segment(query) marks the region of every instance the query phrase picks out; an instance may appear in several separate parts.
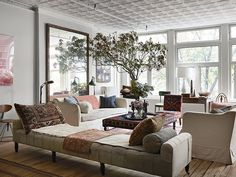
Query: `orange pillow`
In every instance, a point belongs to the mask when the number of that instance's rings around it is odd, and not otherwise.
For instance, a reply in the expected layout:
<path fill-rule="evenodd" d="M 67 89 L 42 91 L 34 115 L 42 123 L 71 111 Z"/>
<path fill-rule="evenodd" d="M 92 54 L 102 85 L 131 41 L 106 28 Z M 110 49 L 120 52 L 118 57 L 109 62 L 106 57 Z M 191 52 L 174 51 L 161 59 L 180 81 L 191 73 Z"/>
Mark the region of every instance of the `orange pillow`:
<path fill-rule="evenodd" d="M 157 115 L 159 116 L 150 117 L 152 118 L 147 118 L 140 122 L 134 129 L 130 137 L 129 141 L 129 145 L 131 146 L 142 145 L 142 141 L 144 137 L 148 134 L 152 133 L 157 132 L 162 128 L 164 122 L 164 118 L 165 117 Z"/>

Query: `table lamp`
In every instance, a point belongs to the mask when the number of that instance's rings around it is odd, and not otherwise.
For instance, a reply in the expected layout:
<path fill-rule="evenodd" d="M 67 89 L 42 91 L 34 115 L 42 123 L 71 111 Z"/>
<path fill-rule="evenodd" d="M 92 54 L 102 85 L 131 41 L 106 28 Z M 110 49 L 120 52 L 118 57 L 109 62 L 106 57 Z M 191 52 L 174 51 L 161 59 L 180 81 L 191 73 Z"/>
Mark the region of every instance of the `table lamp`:
<path fill-rule="evenodd" d="M 195 72 L 194 68 L 188 67 L 179 67 L 178 70 L 178 76 L 179 78 L 183 78 L 183 82 L 182 89 L 181 88 L 182 93 L 186 93 L 186 79 L 188 79 L 192 80 L 194 78 L 194 74 Z"/>
<path fill-rule="evenodd" d="M 95 94 L 95 85 L 96 87 L 95 81 L 95 77 L 93 75 L 92 78 L 90 82 L 89 83 L 90 86 L 94 86 L 94 96 Z"/>

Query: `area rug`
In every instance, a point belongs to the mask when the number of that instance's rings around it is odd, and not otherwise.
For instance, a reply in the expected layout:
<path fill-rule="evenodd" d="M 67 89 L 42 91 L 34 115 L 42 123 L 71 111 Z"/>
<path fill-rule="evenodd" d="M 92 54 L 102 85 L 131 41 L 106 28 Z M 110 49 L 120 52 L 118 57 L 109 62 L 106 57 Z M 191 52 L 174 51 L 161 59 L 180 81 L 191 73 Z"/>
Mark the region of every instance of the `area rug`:
<path fill-rule="evenodd" d="M 60 177 L 60 176 L 50 173 L 43 171 L 27 166 L 3 159 L 0 158 L 0 176 L 3 177 L 38 177 Z"/>

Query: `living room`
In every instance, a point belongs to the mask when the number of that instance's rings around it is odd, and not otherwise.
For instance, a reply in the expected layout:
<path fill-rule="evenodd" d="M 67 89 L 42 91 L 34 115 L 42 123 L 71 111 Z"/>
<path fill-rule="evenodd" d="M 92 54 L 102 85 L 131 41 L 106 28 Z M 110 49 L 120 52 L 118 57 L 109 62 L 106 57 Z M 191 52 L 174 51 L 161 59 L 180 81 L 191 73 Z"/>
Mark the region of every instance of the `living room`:
<path fill-rule="evenodd" d="M 154 91 L 145 98 L 149 103 L 148 112 L 154 112 L 155 106 L 160 100 L 159 91 L 169 91 L 173 94 L 190 93 L 191 87 L 190 81 L 193 80 L 192 92 L 198 97 L 200 92 L 209 92 L 210 95 L 206 102 L 206 105 L 186 103 L 183 106 L 184 111 L 196 111 L 205 112 L 204 107 L 207 105 L 207 113 L 209 99 L 214 100 L 219 93 L 224 93 L 227 97 L 229 102 L 234 102 L 236 97 L 235 77 L 236 43 L 235 2 L 230 0 L 226 1 L 218 1 L 214 0 L 210 1 L 193 2 L 173 1 L 127 1 L 115 2 L 111 0 L 105 1 L 73 1 L 67 2 L 51 0 L 47 1 L 8 1 L 2 0 L 0 3 L 0 35 L 11 36 L 14 43 L 14 56 L 12 62 L 12 70 L 13 80 L 11 86 L 0 86 L 1 99 L 0 103 L 13 105 L 15 103 L 30 105 L 38 103 L 41 98 L 43 104 L 55 92 L 59 92 L 70 91 L 71 85 L 77 76 L 73 76 L 64 87 L 51 77 L 48 76 L 51 75 L 48 64 L 50 60 L 48 57 L 47 31 L 46 24 L 53 25 L 48 28 L 51 29 L 56 26 L 77 31 L 88 34 L 90 38 L 95 37 L 98 32 L 107 35 L 111 34 L 117 36 L 122 33 L 126 33 L 132 31 L 136 31 L 141 40 L 148 40 L 151 36 L 154 41 L 166 45 L 168 50 L 166 58 L 166 64 L 162 69 L 143 72 L 139 77 L 138 82 L 145 83 L 154 87 Z M 123 85 L 130 86 L 130 80 L 129 74 L 122 72 L 117 72 L 116 67 L 110 67 L 107 81 L 99 79 L 97 72 L 99 68 L 93 60 L 89 57 L 88 64 L 88 71 L 85 78 L 89 95 L 101 95 L 105 94 L 111 96 L 109 91 L 117 97 L 122 97 L 121 92 Z M 6 118 L 17 119 L 18 116 L 14 108 L 3 116 Z M 47 80 L 54 80 L 50 87 L 57 87 L 62 89 L 47 90 L 46 85 L 40 86 Z M 94 76 L 95 85 L 88 85 Z M 184 69 L 189 67 L 191 71 L 181 73 Z M 0 145 L 6 149 L 12 147 L 1 144 Z M 11 133 L 6 132 L 6 135 L 11 135 Z M 39 94 L 42 90 L 42 96 Z M 186 75 L 180 77 L 181 74 Z"/>

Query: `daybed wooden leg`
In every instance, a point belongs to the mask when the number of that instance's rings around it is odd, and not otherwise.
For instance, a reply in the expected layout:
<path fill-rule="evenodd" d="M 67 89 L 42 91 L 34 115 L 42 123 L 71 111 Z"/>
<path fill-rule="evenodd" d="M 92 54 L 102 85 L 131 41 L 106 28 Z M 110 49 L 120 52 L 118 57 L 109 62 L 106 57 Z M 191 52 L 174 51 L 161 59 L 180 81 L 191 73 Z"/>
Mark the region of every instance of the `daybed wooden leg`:
<path fill-rule="evenodd" d="M 104 163 L 100 163 L 100 167 L 101 173 L 104 177 L 105 174 L 105 164 Z"/>
<path fill-rule="evenodd" d="M 189 163 L 185 168 L 186 173 L 189 175 Z"/>
<path fill-rule="evenodd" d="M 52 161 L 55 162 L 56 162 L 56 152 L 54 151 L 52 151 Z"/>
<path fill-rule="evenodd" d="M 176 122 L 177 121 L 173 122 L 173 128 L 175 131 L 176 127 Z"/>
<path fill-rule="evenodd" d="M 19 152 L 18 151 L 19 146 L 17 142 L 15 142 L 15 152 Z"/>

